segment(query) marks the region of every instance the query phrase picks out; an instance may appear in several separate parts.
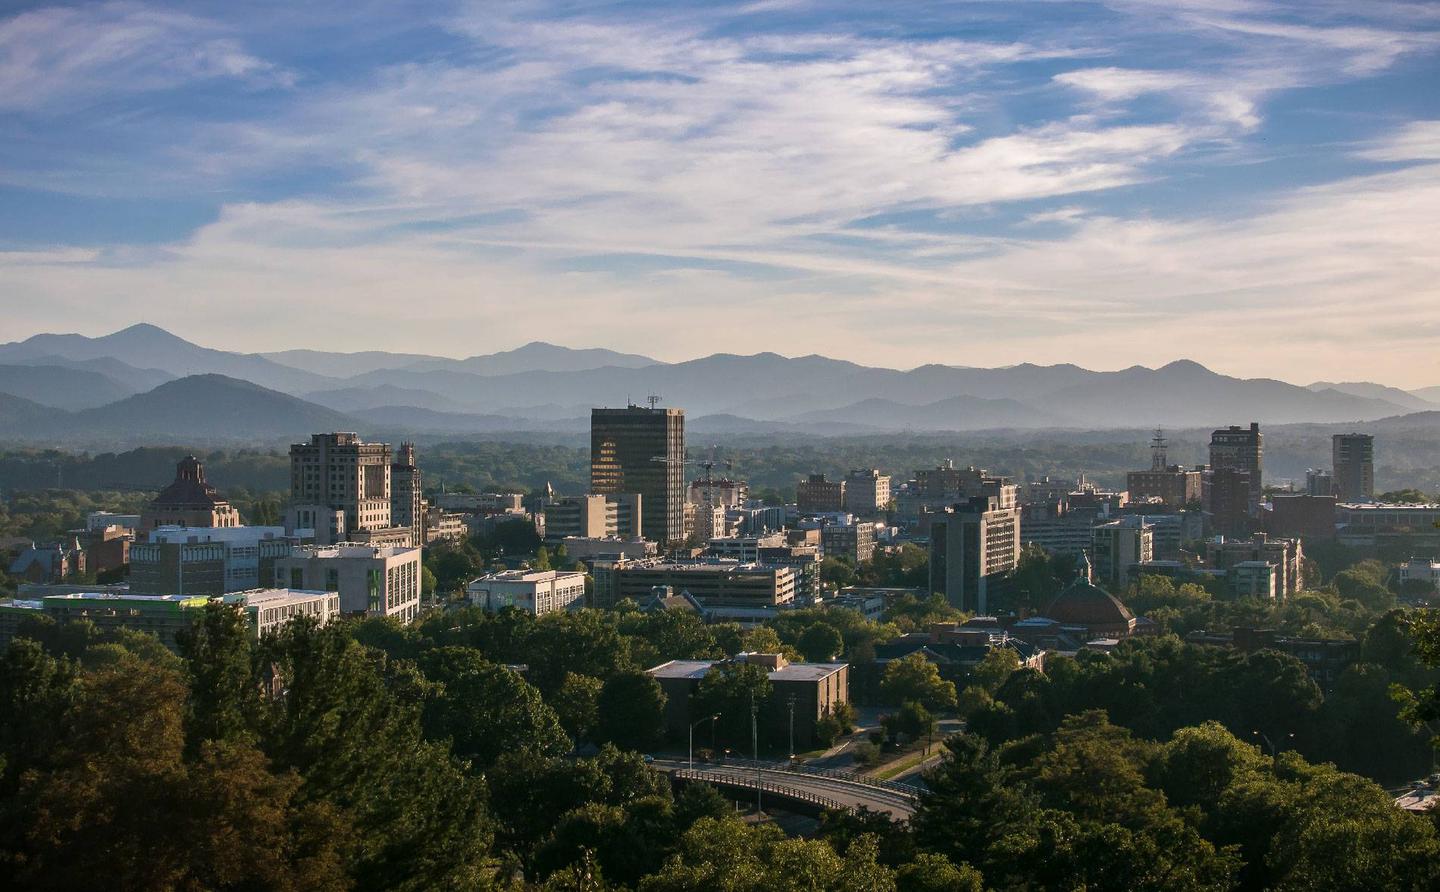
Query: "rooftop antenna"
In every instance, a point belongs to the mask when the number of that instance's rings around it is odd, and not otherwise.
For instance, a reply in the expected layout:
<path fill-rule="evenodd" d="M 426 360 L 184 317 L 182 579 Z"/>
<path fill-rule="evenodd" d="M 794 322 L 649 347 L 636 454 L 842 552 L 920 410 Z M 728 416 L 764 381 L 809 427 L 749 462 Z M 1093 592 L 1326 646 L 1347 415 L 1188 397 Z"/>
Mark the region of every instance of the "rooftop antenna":
<path fill-rule="evenodd" d="M 1167 456 L 1167 442 L 1162 429 L 1157 427 L 1151 442 L 1152 458 L 1152 471 L 1165 471 L 1168 465 Z"/>
<path fill-rule="evenodd" d="M 650 409 L 654 410 L 662 398 L 660 395 L 651 394 L 645 399 L 649 405 Z"/>

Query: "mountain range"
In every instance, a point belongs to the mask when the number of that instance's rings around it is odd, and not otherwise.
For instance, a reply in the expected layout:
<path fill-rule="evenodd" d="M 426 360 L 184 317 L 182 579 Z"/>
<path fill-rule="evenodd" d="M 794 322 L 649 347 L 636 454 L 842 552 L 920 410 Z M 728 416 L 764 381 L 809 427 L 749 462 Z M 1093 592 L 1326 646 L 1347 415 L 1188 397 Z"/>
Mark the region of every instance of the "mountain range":
<path fill-rule="evenodd" d="M 827 434 L 940 431 L 1201 427 L 1243 422 L 1343 424 L 1440 411 L 1440 386 L 1411 392 L 1371 382 L 1317 382 L 1303 386 L 1272 379 L 1244 379 L 1219 374 L 1191 360 L 1105 372 L 1067 364 L 977 368 L 931 364 L 907 370 L 872 367 L 830 357 L 718 354 L 674 363 L 603 349 L 571 349 L 538 341 L 510 350 L 456 359 L 413 353 L 295 350 L 253 354 L 206 348 L 146 323 L 102 336 L 43 334 L 0 346 L 0 438 L 39 440 L 85 435 L 129 438 L 194 437 L 232 440 L 282 438 L 324 429 L 384 430 L 391 433 L 480 434 L 507 431 L 576 431 L 585 429 L 589 407 L 643 402 L 651 394 L 662 395 L 664 404 L 684 407 L 696 431 Z"/>

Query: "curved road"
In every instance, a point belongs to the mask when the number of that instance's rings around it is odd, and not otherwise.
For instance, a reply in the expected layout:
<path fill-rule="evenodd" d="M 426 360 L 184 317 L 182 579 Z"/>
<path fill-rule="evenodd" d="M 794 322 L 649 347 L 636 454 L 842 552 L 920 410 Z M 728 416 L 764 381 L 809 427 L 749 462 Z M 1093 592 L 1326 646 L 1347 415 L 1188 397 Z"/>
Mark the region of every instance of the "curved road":
<path fill-rule="evenodd" d="M 918 802 L 917 794 L 898 784 L 882 784 L 853 777 L 788 770 L 782 762 L 771 766 L 762 765 L 758 771 L 754 765 L 696 763 L 691 770 L 684 761 L 657 761 L 653 765 L 678 777 L 706 780 L 733 788 L 738 787 L 754 790 L 758 782 L 765 792 L 786 796 L 826 807 L 855 810 L 863 806 L 874 812 L 889 814 L 894 820 L 905 821 L 912 817 Z"/>

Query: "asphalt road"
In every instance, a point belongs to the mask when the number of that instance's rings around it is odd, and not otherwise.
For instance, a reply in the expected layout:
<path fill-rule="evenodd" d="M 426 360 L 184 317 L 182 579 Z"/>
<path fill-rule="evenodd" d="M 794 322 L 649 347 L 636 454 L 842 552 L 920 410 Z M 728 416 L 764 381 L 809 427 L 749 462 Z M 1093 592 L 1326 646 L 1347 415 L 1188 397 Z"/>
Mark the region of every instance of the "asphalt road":
<path fill-rule="evenodd" d="M 888 814 L 896 820 L 908 820 L 916 809 L 916 797 L 910 793 L 852 779 L 762 767 L 758 773 L 759 782 L 772 792 L 779 791 L 826 800 L 848 809 L 857 809 L 862 806 L 872 811 Z M 694 775 L 733 787 L 738 786 L 754 789 L 757 782 L 757 771 L 754 766 L 697 763 L 693 767 Z M 686 762 L 657 760 L 653 766 L 671 772 L 687 769 Z"/>

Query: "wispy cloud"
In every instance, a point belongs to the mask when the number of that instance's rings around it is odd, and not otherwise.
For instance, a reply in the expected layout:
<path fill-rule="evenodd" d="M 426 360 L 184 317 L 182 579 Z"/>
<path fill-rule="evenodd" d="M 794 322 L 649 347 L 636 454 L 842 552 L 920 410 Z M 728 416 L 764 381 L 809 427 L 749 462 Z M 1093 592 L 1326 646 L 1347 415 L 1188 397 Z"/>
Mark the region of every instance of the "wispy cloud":
<path fill-rule="evenodd" d="M 1292 91 L 1357 81 L 1437 50 L 1424 10 L 1397 3 L 1366 7 L 1229 0 L 1114 2 L 1076 12 L 1067 6 L 988 4 L 928 8 L 922 22 L 909 7 L 784 3 L 574 7 L 463 2 L 376 29 L 406 39 L 337 61 L 323 42 L 296 57 L 304 35 L 283 41 L 220 6 L 196 13 L 135 3 L 43 9 L 0 21 L 0 96 L 0 110 L 57 119 L 93 144 L 31 138 L 33 151 L 0 148 L 0 182 L 111 197 L 215 195 L 215 221 L 158 249 L 109 248 L 75 258 L 29 246 L 3 263 L 6 290 L 25 304 L 11 321 L 45 329 L 46 314 L 92 305 L 94 320 L 131 321 L 183 298 L 252 347 L 294 345 L 310 319 L 359 344 L 474 353 L 475 331 L 499 345 L 545 336 L 681 355 L 716 346 L 857 353 L 899 364 L 938 360 L 997 363 L 1064 358 L 1101 365 L 1122 348 L 1127 362 L 1193 354 L 1258 374 L 1269 360 L 1328 369 L 1337 351 L 1375 325 L 1369 312 L 1412 313 L 1434 294 L 1435 248 L 1420 236 L 1440 202 L 1427 180 L 1440 153 L 1433 122 L 1406 122 L 1404 110 L 1366 109 L 1368 128 L 1308 142 L 1276 129 L 1274 106 Z M 282 88 L 229 108 L 172 116 L 158 141 L 140 96 L 199 83 Z M 1274 136 L 1289 138 L 1315 169 L 1235 174 L 1237 160 L 1258 166 Z M 1226 333 L 1236 325 L 1283 333 L 1263 355 Z M 1435 364 L 1403 351 L 1386 354 L 1399 381 Z M 659 346 L 634 326 L 641 317 L 690 334 Z M 366 30 L 365 16 L 401 16 L 383 4 L 359 8 L 352 30 Z M 1411 166 L 1375 175 L 1377 161 Z"/>
<path fill-rule="evenodd" d="M 107 95 L 165 89 L 200 80 L 228 77 L 259 85 L 289 85 L 294 75 L 245 51 L 222 25 L 182 13 L 160 10 L 136 3 L 118 2 L 65 7 L 39 8 L 0 21 L 0 110 L 50 111 L 74 103 L 95 104 Z"/>

